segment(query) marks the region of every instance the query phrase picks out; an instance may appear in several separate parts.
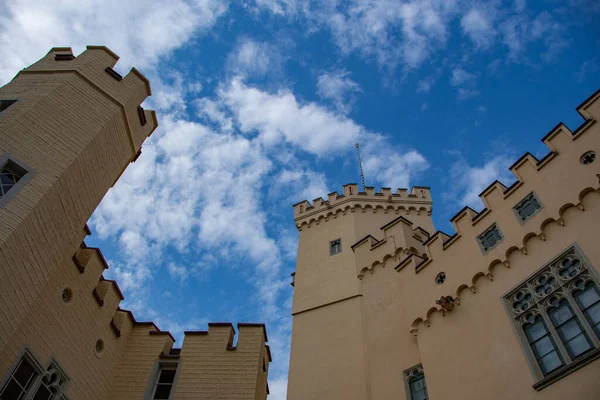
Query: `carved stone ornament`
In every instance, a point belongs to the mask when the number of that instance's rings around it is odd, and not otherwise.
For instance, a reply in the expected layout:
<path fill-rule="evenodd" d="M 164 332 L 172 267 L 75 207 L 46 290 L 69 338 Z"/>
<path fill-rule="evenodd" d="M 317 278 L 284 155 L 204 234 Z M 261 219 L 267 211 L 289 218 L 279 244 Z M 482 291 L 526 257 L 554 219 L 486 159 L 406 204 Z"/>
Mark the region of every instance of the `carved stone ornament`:
<path fill-rule="evenodd" d="M 448 311 L 449 312 L 453 310 L 455 304 L 454 300 L 452 296 L 443 296 L 438 300 L 436 300 L 436 304 L 441 306 L 442 310 Z"/>

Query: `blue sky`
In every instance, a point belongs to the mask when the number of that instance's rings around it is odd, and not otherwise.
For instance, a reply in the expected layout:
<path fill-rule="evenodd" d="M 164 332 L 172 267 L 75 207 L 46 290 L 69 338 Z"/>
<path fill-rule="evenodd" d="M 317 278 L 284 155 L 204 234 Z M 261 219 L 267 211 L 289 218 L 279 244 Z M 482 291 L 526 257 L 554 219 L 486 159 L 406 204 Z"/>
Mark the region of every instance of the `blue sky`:
<path fill-rule="evenodd" d="M 144 105 L 158 110 L 160 127 L 145 144 L 142 155 L 107 195 L 89 222 L 94 233 L 87 243 L 101 247 L 111 266 L 107 276 L 118 279 L 126 298 L 121 306 L 132 309 L 139 319 L 151 319 L 181 340 L 184 329 L 204 329 L 208 321 L 266 321 L 274 359 L 269 379 L 273 399 L 285 398 L 291 318 L 290 273 L 294 271 L 297 236 L 290 205 L 306 198 L 310 200 L 341 188 L 342 184 L 359 181 L 354 144 L 361 143 L 367 185 L 381 187 L 431 186 L 434 199 L 434 221 L 437 228 L 452 233 L 448 219 L 465 204 L 480 209 L 478 193 L 496 178 L 508 185 L 513 181 L 507 167 L 527 150 L 540 157 L 548 151 L 539 140 L 561 120 L 574 129 L 581 121 L 574 108 L 600 86 L 600 6 L 593 0 L 506 1 L 292 0 L 174 0 L 165 4 L 149 0 L 67 1 L 15 0 L 0 6 L 0 85 L 8 81 L 18 70 L 40 58 L 51 46 L 72 46 L 78 54 L 86 44 L 105 44 L 122 57 L 115 69 L 124 74 L 134 64 L 152 80 L 153 96 Z"/>

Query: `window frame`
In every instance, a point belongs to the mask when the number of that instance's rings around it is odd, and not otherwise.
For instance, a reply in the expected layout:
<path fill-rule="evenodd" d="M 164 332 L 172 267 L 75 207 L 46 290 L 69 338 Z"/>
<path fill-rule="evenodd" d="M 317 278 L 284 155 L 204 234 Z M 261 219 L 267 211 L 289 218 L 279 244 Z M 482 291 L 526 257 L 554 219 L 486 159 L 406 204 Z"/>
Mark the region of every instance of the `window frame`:
<path fill-rule="evenodd" d="M 169 400 L 173 400 L 176 386 L 181 369 L 182 360 L 178 358 L 176 359 L 162 359 L 156 360 L 151 372 L 144 395 L 143 400 L 153 400 L 160 375 L 161 371 L 165 369 L 175 369 L 175 373 L 171 389 L 169 396 Z"/>
<path fill-rule="evenodd" d="M 489 253 L 492 250 L 498 246 L 505 238 L 502 232 L 499 227 L 499 223 L 495 222 L 492 224 L 476 237 L 477 242 L 481 251 L 484 255 Z M 496 244 L 492 247 L 490 247 L 486 250 L 481 242 L 481 237 L 485 235 L 490 231 L 493 229 L 494 228 L 495 228 L 500 236 L 500 239 L 496 241 Z"/>
<path fill-rule="evenodd" d="M 533 388 L 539 391 L 600 357 L 600 334 L 594 331 L 575 296 L 579 290 L 575 284 L 579 281 L 584 280 L 584 289 L 592 282 L 600 292 L 600 276 L 596 270 L 577 243 L 573 243 L 560 252 L 549 261 L 522 280 L 503 295 L 501 299 L 514 332 L 524 355 L 534 381 Z M 529 313 L 540 316 L 562 361 L 561 366 L 544 375 L 525 332 L 527 322 L 523 322 Z M 592 348 L 580 354 L 576 357 L 572 357 L 566 348 L 562 338 L 556 329 L 550 315 L 554 307 L 550 302 L 556 298 L 562 304 L 566 301 L 573 316 L 590 343 Z M 530 297 L 529 307 L 518 312 L 514 309 L 515 296 L 526 289 L 531 293 L 535 293 L 532 283 L 543 276 L 547 276 L 561 268 L 557 265 L 570 255 L 575 256 L 581 261 L 579 271 L 562 282 L 559 278 L 554 288 L 549 292 L 545 292 L 538 301 Z"/>
<path fill-rule="evenodd" d="M 331 240 L 329 242 L 329 256 L 334 256 L 341 253 L 343 248 L 342 247 L 342 239 L 341 237 L 333 240 Z M 338 251 L 334 253 L 333 250 L 332 244 L 337 241 L 339 241 L 339 251 Z"/>
<path fill-rule="evenodd" d="M 427 393 L 427 399 L 429 399 L 429 396 L 426 383 L 426 377 L 424 373 L 423 367 L 421 363 L 420 363 L 412 367 L 403 371 L 403 376 L 404 384 L 406 395 L 407 400 L 412 400 L 412 392 L 410 386 L 410 382 L 415 372 L 423 375 L 424 384 L 425 388 L 425 392 Z"/>
<path fill-rule="evenodd" d="M 25 172 L 23 175 L 9 191 L 0 198 L 0 208 L 5 207 L 16 195 L 35 175 L 35 171 L 25 163 L 12 156 L 8 153 L 3 153 L 5 154 L 0 155 L 0 170 L 10 163 L 14 164 Z"/>
<path fill-rule="evenodd" d="M 521 199 L 512 209 L 516 217 L 521 224 L 524 224 L 541 211 L 544 207 L 544 205 L 540 200 L 539 196 L 533 191 L 532 191 Z M 526 201 L 530 196 L 534 196 L 533 197 L 540 206 L 540 208 L 538 209 L 524 220 L 522 220 L 520 215 L 517 209 L 525 203 Z"/>

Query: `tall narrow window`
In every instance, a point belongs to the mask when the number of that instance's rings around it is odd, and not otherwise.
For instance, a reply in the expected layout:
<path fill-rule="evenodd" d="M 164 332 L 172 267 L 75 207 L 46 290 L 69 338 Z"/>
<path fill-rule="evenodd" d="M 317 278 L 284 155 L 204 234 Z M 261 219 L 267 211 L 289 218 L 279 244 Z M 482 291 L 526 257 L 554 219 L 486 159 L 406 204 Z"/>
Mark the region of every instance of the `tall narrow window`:
<path fill-rule="evenodd" d="M 554 327 L 563 343 L 571 358 L 575 359 L 592 348 L 591 344 L 585 333 L 582 329 L 575 315 L 572 311 L 566 299 L 559 300 L 555 298 L 550 301 L 553 307 L 549 312 L 549 315 Z"/>
<path fill-rule="evenodd" d="M 407 393 L 407 398 L 410 400 L 429 400 L 425 378 L 423 371 L 422 365 L 419 364 L 411 369 L 404 371 L 404 377 L 405 385 Z"/>
<path fill-rule="evenodd" d="M 478 241 L 480 246 L 484 253 L 487 253 L 491 249 L 495 247 L 501 240 L 502 242 L 503 237 L 497 226 L 497 224 L 493 224 L 492 226 L 487 229 L 478 237 Z"/>
<path fill-rule="evenodd" d="M 588 282 L 587 286 L 582 282 L 577 282 L 578 284 L 575 295 L 578 304 L 588 321 L 597 335 L 600 336 L 600 293 L 596 284 L 592 282 Z"/>
<path fill-rule="evenodd" d="M 518 331 L 521 342 L 537 382 L 534 386 L 538 390 L 590 361 L 590 357 L 600 357 L 600 293 L 595 272 L 588 263 L 579 248 L 575 245 L 544 266 L 504 297 L 506 306 Z"/>
<path fill-rule="evenodd" d="M 334 255 L 339 253 L 342 251 L 341 238 L 340 239 L 332 240 L 330 243 L 330 255 Z"/>
<path fill-rule="evenodd" d="M 536 319 L 531 313 L 528 317 L 531 322 L 524 326 L 524 330 L 527 336 L 528 342 L 532 349 L 536 359 L 542 370 L 545 375 L 553 371 L 562 365 L 563 363 L 557 350 L 557 348 L 541 317 L 539 315 Z"/>
<path fill-rule="evenodd" d="M 161 368 L 159 372 L 158 378 L 155 386 L 154 393 L 152 399 L 155 400 L 168 400 L 172 390 L 174 384 L 174 380 L 176 372 L 176 368 Z"/>
<path fill-rule="evenodd" d="M 36 369 L 26 356 L 23 356 L 16 367 L 13 371 L 8 380 L 0 392 L 0 399 L 24 399 L 34 383 L 35 379 L 38 375 Z"/>
<path fill-rule="evenodd" d="M 515 213 L 519 219 L 522 223 L 526 221 L 542 209 L 542 205 L 536 195 L 532 192 L 517 204 L 513 209 Z"/>

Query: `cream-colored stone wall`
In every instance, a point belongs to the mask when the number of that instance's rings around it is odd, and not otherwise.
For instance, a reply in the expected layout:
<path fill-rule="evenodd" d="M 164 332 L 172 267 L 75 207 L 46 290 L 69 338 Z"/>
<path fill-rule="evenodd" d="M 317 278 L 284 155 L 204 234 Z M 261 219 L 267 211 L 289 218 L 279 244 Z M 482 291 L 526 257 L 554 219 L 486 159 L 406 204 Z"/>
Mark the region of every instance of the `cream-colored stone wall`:
<path fill-rule="evenodd" d="M 161 360 L 180 362 L 181 394 L 177 398 L 266 399 L 270 354 L 266 345 L 266 331 L 263 325 L 240 325 L 240 339 L 236 350 L 219 349 L 211 352 L 211 344 L 195 348 L 189 340 L 184 350 L 173 349 L 174 339 L 169 332 L 160 331 L 153 322 L 137 322 L 131 312 L 118 308 L 123 296 L 116 282 L 104 278 L 103 273 L 108 266 L 99 249 L 89 248 L 82 241 L 90 232 L 85 224 L 105 194 L 139 152 L 143 142 L 157 126 L 155 111 L 144 110 L 145 126 L 140 120 L 138 107 L 151 93 L 148 80 L 135 69 L 119 80 L 110 72 L 118 57 L 107 48 L 90 45 L 85 52 L 71 60 L 57 61 L 55 54 L 72 55 L 70 48 L 54 48 L 37 63 L 20 72 L 13 81 L 0 89 L 0 98 L 19 100 L 0 114 L 0 154 L 26 166 L 34 175 L 6 201 L 0 204 L 0 365 L 0 391 L 10 370 L 27 348 L 44 368 L 54 359 L 70 378 L 67 396 L 71 399 L 141 399 L 151 395 L 156 367 Z M 62 296 L 64 288 L 72 291 L 72 299 L 65 304 Z M 98 338 L 104 343 L 101 353 L 95 351 Z"/>
<path fill-rule="evenodd" d="M 182 367 L 178 378 L 174 396 L 174 400 L 193 399 L 235 399 L 262 400 L 266 399 L 266 371 L 263 371 L 263 364 L 267 368 L 269 359 L 265 346 L 265 333 L 264 326 L 259 324 L 253 326 L 243 325 L 238 326 L 239 331 L 237 345 L 233 346 L 235 332 L 233 326 L 227 323 L 223 324 L 214 323 L 209 325 L 208 331 L 186 332 L 180 356 Z"/>
<path fill-rule="evenodd" d="M 294 216 L 299 232 L 299 250 L 294 291 L 294 320 L 288 394 L 289 399 L 320 399 L 324 388 L 328 399 L 348 399 L 345 382 L 319 378 L 343 375 L 346 366 L 364 366 L 364 381 L 359 385 L 352 376 L 352 385 L 366 388 L 359 399 L 405 399 L 407 394 L 402 372 L 422 362 L 431 399 L 478 399 L 482 398 L 555 399 L 568 397 L 587 400 L 597 398 L 600 388 L 597 378 L 600 364 L 596 359 L 538 391 L 533 387 L 539 379 L 530 370 L 527 360 L 503 303 L 503 295 L 575 242 L 598 271 L 600 265 L 600 253 L 594 229 L 600 220 L 600 164 L 583 165 L 579 158 L 587 151 L 600 151 L 600 90 L 586 100 L 577 110 L 586 120 L 574 133 L 560 123 L 543 140 L 551 153 L 539 161 L 528 152 L 511 167 L 517 181 L 508 188 L 497 181 L 480 194 L 485 207 L 480 213 L 465 207 L 452 220 L 456 235 L 435 232 L 428 214 L 432 203 L 398 209 L 388 191 L 379 197 L 363 195 L 360 207 L 346 207 L 349 185 L 345 186 L 343 196 L 332 194 L 327 201 L 303 202 L 294 205 Z M 339 296 L 340 280 L 345 288 L 358 285 L 361 324 L 356 323 L 356 309 L 325 304 L 324 298 Z M 325 256 L 327 242 L 337 236 L 349 236 L 355 234 L 352 252 L 335 262 Z M 522 224 L 512 208 L 533 191 L 544 206 L 539 212 Z M 485 255 L 477 241 L 477 236 L 495 222 L 505 238 Z M 361 330 L 362 346 L 349 339 L 355 334 L 327 329 L 333 321 L 339 328 Z M 452 311 L 443 310 L 435 302 L 443 296 L 452 296 L 456 303 Z M 298 314 L 299 305 L 318 298 L 323 307 Z M 435 281 L 440 271 L 446 274 L 446 281 L 439 286 Z M 391 200 L 392 204 L 383 207 L 382 198 Z M 309 387 L 300 385 L 301 380 L 313 382 Z M 314 362 L 322 354 L 326 361 Z M 428 190 L 423 200 L 431 201 Z M 337 365 L 330 359 L 343 360 Z M 354 267 L 354 281 L 349 276 Z M 418 186 L 412 193 L 419 194 Z"/>

